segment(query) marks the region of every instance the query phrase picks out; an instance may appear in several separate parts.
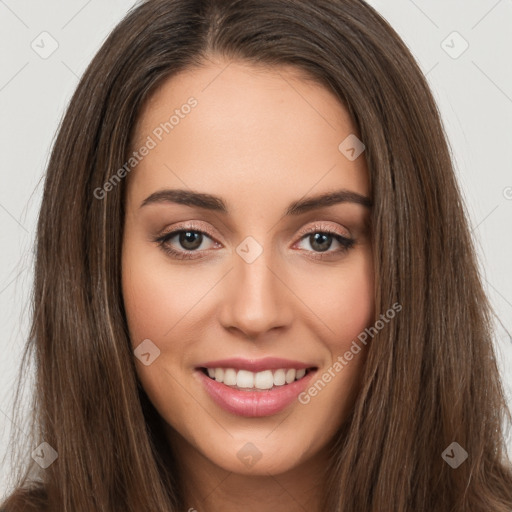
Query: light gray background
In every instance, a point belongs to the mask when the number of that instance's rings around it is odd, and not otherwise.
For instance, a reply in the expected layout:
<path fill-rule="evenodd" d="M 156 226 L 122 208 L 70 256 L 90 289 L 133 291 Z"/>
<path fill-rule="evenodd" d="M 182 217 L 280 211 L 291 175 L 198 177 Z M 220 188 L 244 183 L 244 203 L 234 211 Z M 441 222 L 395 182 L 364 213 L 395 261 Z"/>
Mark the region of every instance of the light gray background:
<path fill-rule="evenodd" d="M 32 247 L 42 188 L 41 183 L 51 144 L 61 117 L 81 74 L 112 28 L 135 2 L 128 0 L 0 0 L 0 332 L 1 339 L 0 376 L 0 497 L 6 492 L 5 479 L 9 469 L 2 459 L 8 448 L 8 433 L 11 428 L 25 429 L 23 424 L 14 425 L 10 417 L 15 371 L 19 365 L 22 345 L 27 335 L 30 311 L 28 304 L 31 282 Z M 467 205 L 488 293 L 506 329 L 512 333 L 512 153 L 512 0 L 395 0 L 373 0 L 369 1 L 400 34 L 415 56 L 428 79 L 441 110 Z M 495 340 L 509 401 L 512 406 L 512 341 L 502 327 L 498 325 Z M 49 56 L 43 55 L 52 49 L 52 44 L 59 47 Z M 512 440 L 509 435 L 508 442 L 512 454 Z M 466 44 L 470 46 L 459 56 Z"/>

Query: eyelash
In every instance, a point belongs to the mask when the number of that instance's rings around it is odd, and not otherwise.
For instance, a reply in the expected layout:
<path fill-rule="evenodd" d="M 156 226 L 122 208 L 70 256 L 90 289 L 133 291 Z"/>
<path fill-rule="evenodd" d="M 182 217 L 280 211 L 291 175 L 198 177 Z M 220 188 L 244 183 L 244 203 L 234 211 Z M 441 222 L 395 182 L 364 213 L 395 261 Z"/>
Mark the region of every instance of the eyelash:
<path fill-rule="evenodd" d="M 170 240 L 181 233 L 185 232 L 200 233 L 214 239 L 213 235 L 209 232 L 195 225 L 191 224 L 161 235 L 154 240 L 165 253 L 174 258 L 180 260 L 200 259 L 203 257 L 195 255 L 201 251 L 189 251 L 185 250 L 181 251 L 174 249 L 168 244 Z M 305 251 L 313 254 L 309 256 L 314 259 L 323 260 L 335 254 L 344 254 L 355 245 L 355 239 L 345 237 L 336 232 L 331 229 L 327 229 L 321 226 L 316 225 L 301 234 L 299 241 L 301 241 L 310 235 L 319 233 L 333 236 L 335 240 L 340 243 L 341 247 L 333 252 L 328 250 L 324 252 L 312 251 Z"/>

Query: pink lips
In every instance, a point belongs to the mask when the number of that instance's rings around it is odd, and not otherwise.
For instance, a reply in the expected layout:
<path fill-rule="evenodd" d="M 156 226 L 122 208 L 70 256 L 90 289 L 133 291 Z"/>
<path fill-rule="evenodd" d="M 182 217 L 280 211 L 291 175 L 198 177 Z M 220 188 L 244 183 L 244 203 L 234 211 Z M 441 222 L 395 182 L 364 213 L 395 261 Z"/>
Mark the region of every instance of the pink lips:
<path fill-rule="evenodd" d="M 201 368 L 234 368 L 238 370 L 258 371 L 290 368 L 301 369 L 313 368 L 315 365 L 277 358 L 266 358 L 258 360 L 250 360 L 238 358 L 233 358 L 202 363 L 196 370 L 195 375 L 201 382 L 205 390 L 215 403 L 225 410 L 236 415 L 248 417 L 261 417 L 276 414 L 295 401 L 298 395 L 306 389 L 316 370 L 308 371 L 304 377 L 289 384 L 275 387 L 270 390 L 239 390 L 216 381 L 207 376 Z"/>

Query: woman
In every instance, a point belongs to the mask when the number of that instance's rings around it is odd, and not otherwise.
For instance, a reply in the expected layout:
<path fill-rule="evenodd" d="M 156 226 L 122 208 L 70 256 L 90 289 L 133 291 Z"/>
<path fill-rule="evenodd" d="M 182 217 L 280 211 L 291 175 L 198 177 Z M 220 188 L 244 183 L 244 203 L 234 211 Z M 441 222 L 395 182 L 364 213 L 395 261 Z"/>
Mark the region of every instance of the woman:
<path fill-rule="evenodd" d="M 61 126 L 49 164 L 38 227 L 34 295 L 34 318 L 26 355 L 34 353 L 37 369 L 31 445 L 16 456 L 21 465 L 5 510 L 141 511 L 153 510 L 420 511 L 509 511 L 512 506 L 512 471 L 504 447 L 503 419 L 510 421 L 491 344 L 491 309 L 483 292 L 466 217 L 437 108 L 420 69 L 393 29 L 366 2 L 351 0 L 290 1 L 148 0 L 133 10 L 113 31 L 83 76 Z"/>

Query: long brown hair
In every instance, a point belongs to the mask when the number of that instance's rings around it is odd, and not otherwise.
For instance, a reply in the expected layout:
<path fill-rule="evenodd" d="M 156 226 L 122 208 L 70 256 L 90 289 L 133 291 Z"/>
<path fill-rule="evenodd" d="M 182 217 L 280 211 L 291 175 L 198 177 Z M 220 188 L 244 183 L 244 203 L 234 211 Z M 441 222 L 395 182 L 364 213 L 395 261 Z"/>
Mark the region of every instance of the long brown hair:
<path fill-rule="evenodd" d="M 323 509 L 341 512 L 480 511 L 510 512 L 512 508 L 512 472 L 506 452 L 504 426 L 510 419 L 492 347 L 492 309 L 484 293 L 461 194 L 457 185 L 440 116 L 423 74 L 399 36 L 375 10 L 361 0 L 149 0 L 135 7 L 110 35 L 82 77 L 60 127 L 48 167 L 37 232 L 32 327 L 23 358 L 12 418 L 19 425 L 19 395 L 31 359 L 36 367 L 29 436 L 12 429 L 13 491 L 4 504 L 8 511 L 45 509 L 66 512 L 121 511 L 125 512 L 185 510 L 177 464 L 163 433 L 160 419 L 137 380 L 121 291 L 124 179 L 100 200 L 94 195 L 126 161 L 135 124 L 147 98 L 163 80 L 215 56 L 269 66 L 293 66 L 334 93 L 348 110 L 365 144 L 373 204 L 371 221 L 375 277 L 375 311 L 379 313 L 398 301 L 404 309 L 369 348 L 361 389 L 351 414 L 334 441 Z M 44 470 L 29 455 L 44 441 L 58 453 L 58 459 Z M 458 468 L 452 468 L 441 455 L 455 441 L 469 454 Z"/>

